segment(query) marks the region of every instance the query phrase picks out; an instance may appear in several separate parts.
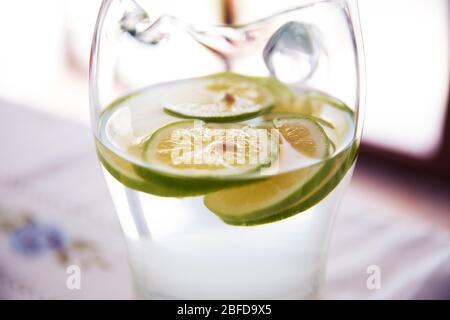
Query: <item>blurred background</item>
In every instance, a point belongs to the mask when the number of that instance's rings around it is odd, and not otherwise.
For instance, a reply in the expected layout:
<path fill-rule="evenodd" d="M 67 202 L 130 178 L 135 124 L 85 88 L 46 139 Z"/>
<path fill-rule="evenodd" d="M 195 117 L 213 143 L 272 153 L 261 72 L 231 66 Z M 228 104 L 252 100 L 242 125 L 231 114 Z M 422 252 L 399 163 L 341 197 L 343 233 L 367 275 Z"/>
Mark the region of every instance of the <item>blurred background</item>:
<path fill-rule="evenodd" d="M 0 5 L 0 160 L 0 298 L 131 298 L 131 288 L 126 255 L 119 228 L 94 155 L 89 128 L 88 68 L 90 44 L 100 0 L 1 0 Z M 364 132 L 361 153 L 350 189 L 344 201 L 331 248 L 330 269 L 324 296 L 334 298 L 450 298 L 450 110 L 449 106 L 450 44 L 450 13 L 448 0 L 360 0 L 360 11 L 366 55 L 367 73 L 367 95 Z M 252 20 L 274 12 L 270 1 L 231 1 L 233 12 L 223 12 L 224 20 L 232 14 L 237 19 Z M 83 261 L 91 270 L 87 276 L 92 284 L 79 291 L 68 290 L 65 284 L 66 270 L 51 264 L 66 265 L 72 261 Z M 54 246 L 44 250 L 30 238 L 31 248 L 16 248 L 14 234 L 31 225 L 32 234 L 51 234 Z M 385 288 L 375 292 L 366 288 L 366 266 L 379 265 L 385 274 Z M 277 9 L 282 5 L 289 9 L 299 3 L 295 0 L 277 0 Z M 192 8 L 184 1 L 187 11 L 195 18 L 196 8 Z M 351 259 L 349 255 L 357 245 L 357 258 Z M 50 266 L 56 271 L 52 274 L 46 273 Z"/>

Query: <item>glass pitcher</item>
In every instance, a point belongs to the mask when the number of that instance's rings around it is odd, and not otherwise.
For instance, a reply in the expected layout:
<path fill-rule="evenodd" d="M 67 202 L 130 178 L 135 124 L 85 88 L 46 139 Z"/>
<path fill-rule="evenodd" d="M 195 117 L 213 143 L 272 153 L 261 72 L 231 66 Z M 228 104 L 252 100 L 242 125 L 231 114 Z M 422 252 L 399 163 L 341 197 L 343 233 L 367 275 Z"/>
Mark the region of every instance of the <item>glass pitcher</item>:
<path fill-rule="evenodd" d="M 99 160 L 126 240 L 137 297 L 143 299 L 307 299 L 318 298 L 323 280 L 328 244 L 336 211 L 353 169 L 361 138 L 364 85 L 363 47 L 356 1 L 281 1 L 266 3 L 251 0 L 231 1 L 104 0 L 100 9 L 92 43 L 90 67 L 90 101 L 92 125 Z"/>

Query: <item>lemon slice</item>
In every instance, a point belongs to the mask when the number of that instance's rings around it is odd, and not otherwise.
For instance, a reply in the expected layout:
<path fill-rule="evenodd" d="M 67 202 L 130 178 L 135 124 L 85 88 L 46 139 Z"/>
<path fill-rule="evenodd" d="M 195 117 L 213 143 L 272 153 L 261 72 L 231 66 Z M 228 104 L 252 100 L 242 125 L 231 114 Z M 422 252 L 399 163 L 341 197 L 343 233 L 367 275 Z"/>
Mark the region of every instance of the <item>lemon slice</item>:
<path fill-rule="evenodd" d="M 175 90 L 166 94 L 162 97 L 162 104 L 165 111 L 173 115 L 184 118 L 191 118 L 199 119 L 211 122 L 230 122 L 248 119 L 255 117 L 268 111 L 274 103 L 274 98 L 271 92 L 267 87 L 251 78 L 230 73 L 222 73 L 216 75 L 180 82 L 171 89 Z"/>
<path fill-rule="evenodd" d="M 142 159 L 151 165 L 148 169 L 165 176 L 188 180 L 223 180 L 255 172 L 259 168 L 271 165 L 278 158 L 278 140 L 272 136 L 269 130 L 241 124 L 221 125 L 208 124 L 197 120 L 185 120 L 169 124 L 157 130 L 145 144 Z"/>

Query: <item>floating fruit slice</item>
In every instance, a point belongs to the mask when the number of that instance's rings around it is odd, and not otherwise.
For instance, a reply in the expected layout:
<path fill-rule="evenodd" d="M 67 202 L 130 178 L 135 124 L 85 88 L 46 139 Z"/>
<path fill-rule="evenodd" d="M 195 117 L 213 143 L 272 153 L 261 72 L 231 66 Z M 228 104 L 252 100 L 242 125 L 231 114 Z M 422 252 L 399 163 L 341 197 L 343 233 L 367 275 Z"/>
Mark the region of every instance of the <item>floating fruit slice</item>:
<path fill-rule="evenodd" d="M 97 142 L 96 144 L 97 148 L 97 154 L 105 169 L 116 179 L 121 182 L 126 186 L 133 189 L 144 192 L 160 196 L 168 196 L 173 197 L 193 195 L 207 193 L 197 190 L 178 188 L 178 185 L 165 183 L 159 179 L 145 179 L 136 173 L 134 165 L 130 162 L 118 156 L 113 152 L 104 147 L 101 143 Z"/>
<path fill-rule="evenodd" d="M 334 158 L 317 165 L 267 179 L 250 185 L 237 187 L 208 194 L 204 199 L 204 205 L 226 223 L 232 225 L 239 225 L 243 226 L 264 224 L 287 218 L 306 210 L 315 205 L 331 192 L 342 179 L 355 160 L 357 146 L 355 142 L 352 147 Z"/>
<path fill-rule="evenodd" d="M 329 164 L 320 164 L 313 167 L 299 170 L 295 172 L 281 175 L 275 176 L 263 181 L 257 182 L 247 186 L 237 187 L 212 193 L 205 196 L 204 201 L 205 206 L 227 223 L 241 225 L 254 224 L 255 221 L 264 221 L 277 214 L 290 206 L 316 186 L 327 173 L 331 165 Z"/>
<path fill-rule="evenodd" d="M 278 141 L 271 134 L 269 130 L 252 127 L 243 124 L 223 125 L 206 124 L 197 120 L 185 120 L 169 124 L 157 130 L 145 144 L 142 157 L 144 161 L 150 165 L 149 169 L 161 175 L 186 180 L 221 180 L 239 178 L 243 175 L 253 173 L 259 168 L 270 165 L 278 158 Z"/>
<path fill-rule="evenodd" d="M 307 210 L 325 198 L 339 183 L 341 181 L 352 166 L 356 159 L 359 146 L 357 142 L 353 142 L 351 146 L 332 160 L 333 164 L 326 177 L 322 179 L 321 183 L 317 185 L 315 189 L 308 194 L 301 198 L 297 202 L 278 214 L 277 220 L 283 219 Z"/>
<path fill-rule="evenodd" d="M 173 93 L 168 93 L 162 97 L 162 104 L 166 112 L 184 118 L 192 118 L 199 119 L 211 122 L 229 122 L 249 119 L 264 113 L 268 111 L 274 102 L 274 98 L 271 92 L 268 88 L 249 77 L 242 76 L 231 73 L 223 73 L 215 75 L 181 82 L 177 85 L 173 85 Z"/>
<path fill-rule="evenodd" d="M 303 115 L 319 115 L 324 103 L 324 102 L 313 98 L 309 94 L 305 93 L 295 93 L 289 88 L 286 89 L 290 92 L 289 96 L 286 92 L 283 94 L 285 98 L 275 105 L 272 111 L 276 113 L 293 113 Z"/>
<path fill-rule="evenodd" d="M 189 179 L 178 179 L 159 174 L 145 167 L 136 164 L 117 156 L 114 152 L 109 150 L 97 141 L 97 154 L 105 169 L 116 179 L 128 187 L 139 191 L 163 197 L 185 197 L 202 195 L 227 188 L 242 185 L 256 180 L 250 178 L 246 180 L 233 180 L 229 181 L 223 180 L 213 180 L 198 182 L 200 181 Z"/>
<path fill-rule="evenodd" d="M 315 101 L 319 101 L 347 113 L 353 118 L 354 116 L 354 111 L 343 102 L 335 98 L 323 93 L 317 93 L 310 95 L 310 98 Z"/>
<path fill-rule="evenodd" d="M 273 122 L 276 128 L 278 128 L 284 139 L 296 150 L 307 157 L 314 158 L 323 158 L 327 156 L 330 149 L 329 140 L 324 130 L 318 122 L 311 117 L 302 117 L 298 116 L 296 117 L 275 118 Z"/>
<path fill-rule="evenodd" d="M 313 116 L 320 118 L 321 111 L 327 106 L 343 111 L 350 115 L 353 119 L 354 115 L 354 111 L 350 108 L 342 101 L 323 92 L 314 90 L 299 90 L 297 91 L 288 87 L 280 82 L 272 78 L 261 78 L 260 82 L 266 84 L 268 88 L 273 89 L 273 91 L 277 96 L 276 102 L 271 111 L 274 113 L 292 113 Z"/>
<path fill-rule="evenodd" d="M 250 221 L 263 219 L 292 205 L 318 185 L 327 174 L 332 166 L 333 161 L 324 161 L 312 166 L 292 172 L 272 177 L 264 181 L 257 182 L 250 185 L 217 192 L 207 195 L 204 200 L 205 205 L 225 221 L 246 224 Z M 273 119 L 273 123 L 280 132 L 283 138 L 295 149 L 307 157 L 316 158 L 324 158 L 329 152 L 329 141 L 322 127 L 315 121 L 310 118 L 297 116 L 295 117 L 277 118 Z"/>
<path fill-rule="evenodd" d="M 262 85 L 263 85 L 270 90 L 274 98 L 274 109 L 280 109 L 284 108 L 288 109 L 295 101 L 296 96 L 292 90 L 288 86 L 281 82 L 271 77 L 252 77 L 253 80 Z"/>
<path fill-rule="evenodd" d="M 293 118 L 297 117 L 308 118 L 313 120 L 318 123 L 323 127 L 325 127 L 331 129 L 335 129 L 335 128 L 334 124 L 329 121 L 316 117 L 317 116 L 306 115 L 290 112 L 270 112 L 270 113 L 263 115 L 262 118 L 266 121 L 272 121 L 277 118 Z"/>

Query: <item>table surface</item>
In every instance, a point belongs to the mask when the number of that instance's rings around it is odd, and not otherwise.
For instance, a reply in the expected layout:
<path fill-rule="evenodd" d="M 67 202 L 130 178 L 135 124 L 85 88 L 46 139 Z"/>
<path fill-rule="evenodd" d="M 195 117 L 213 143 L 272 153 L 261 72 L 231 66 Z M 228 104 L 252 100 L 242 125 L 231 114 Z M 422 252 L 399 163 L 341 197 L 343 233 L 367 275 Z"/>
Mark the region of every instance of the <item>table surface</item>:
<path fill-rule="evenodd" d="M 88 127 L 71 121 L 0 100 L 0 147 L 2 151 L 0 170 L 0 299 L 133 299 L 130 273 L 126 258 L 126 251 L 118 222 L 95 156 L 91 133 Z M 356 173 L 343 200 L 332 237 L 326 282 L 322 291 L 325 299 L 389 299 L 450 298 L 450 192 L 447 187 L 431 187 L 427 184 L 403 182 L 394 174 L 363 164 L 357 166 Z M 55 249 L 24 248 L 17 244 L 17 239 L 31 222 L 34 227 L 30 232 L 46 230 L 55 234 Z M 74 263 L 83 265 L 81 290 L 67 289 L 67 266 Z M 371 265 L 379 267 L 381 278 L 381 289 L 369 289 L 367 285 Z M 57 244 L 62 238 L 66 244 L 62 250 Z"/>

